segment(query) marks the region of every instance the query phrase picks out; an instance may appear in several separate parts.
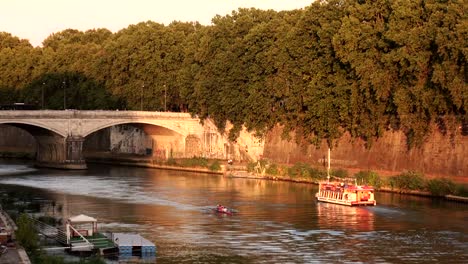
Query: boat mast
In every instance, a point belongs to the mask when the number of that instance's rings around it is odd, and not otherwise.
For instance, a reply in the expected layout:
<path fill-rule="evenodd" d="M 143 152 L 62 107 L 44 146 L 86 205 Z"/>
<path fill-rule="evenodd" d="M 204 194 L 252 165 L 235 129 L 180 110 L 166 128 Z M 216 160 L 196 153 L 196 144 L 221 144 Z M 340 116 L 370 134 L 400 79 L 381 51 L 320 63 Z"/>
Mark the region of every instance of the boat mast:
<path fill-rule="evenodd" d="M 327 175 L 327 181 L 329 184 L 330 174 L 330 160 L 331 152 L 329 147 L 328 150 L 328 155 L 327 162 L 328 160 Z"/>

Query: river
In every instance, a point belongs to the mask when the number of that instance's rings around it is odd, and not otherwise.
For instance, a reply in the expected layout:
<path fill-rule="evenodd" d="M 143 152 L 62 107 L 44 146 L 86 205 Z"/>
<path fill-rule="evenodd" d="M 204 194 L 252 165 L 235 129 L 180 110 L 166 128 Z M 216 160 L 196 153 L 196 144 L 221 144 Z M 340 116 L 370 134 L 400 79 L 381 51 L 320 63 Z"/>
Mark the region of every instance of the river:
<path fill-rule="evenodd" d="M 419 197 L 386 193 L 375 193 L 378 205 L 374 207 L 350 207 L 316 202 L 314 198 L 317 186 L 304 184 L 223 177 L 219 175 L 118 166 L 92 165 L 85 171 L 69 171 L 36 169 L 26 164 L 14 164 L 10 162 L 0 164 L 0 191 L 31 192 L 36 198 L 53 200 L 62 207 L 59 213 L 63 218 L 79 214 L 85 214 L 98 218 L 100 230 L 112 231 L 137 232 L 157 245 L 156 263 L 338 263 L 342 262 L 389 263 L 465 263 L 468 259 L 468 206 L 464 204 Z M 212 209 L 218 203 L 237 209 L 238 213 L 231 216 L 215 214 Z"/>

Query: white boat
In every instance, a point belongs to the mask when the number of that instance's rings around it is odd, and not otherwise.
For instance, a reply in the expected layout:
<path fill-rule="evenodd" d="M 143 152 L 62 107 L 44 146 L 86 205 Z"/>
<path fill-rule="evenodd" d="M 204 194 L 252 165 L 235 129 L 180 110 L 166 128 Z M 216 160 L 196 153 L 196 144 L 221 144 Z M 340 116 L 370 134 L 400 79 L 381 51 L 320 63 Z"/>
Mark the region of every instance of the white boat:
<path fill-rule="evenodd" d="M 315 194 L 318 201 L 345 205 L 352 206 L 365 205 L 369 205 L 376 206 L 376 201 L 374 195 L 374 188 L 371 186 L 352 184 L 345 180 L 337 181 L 330 182 L 330 148 L 328 151 L 328 159 L 327 182 L 319 182 L 319 191 Z"/>
<path fill-rule="evenodd" d="M 317 200 L 322 202 L 326 202 L 345 205 L 352 206 L 365 205 L 369 205 L 376 206 L 376 201 L 374 197 L 374 191 L 373 187 L 369 186 L 352 185 L 342 182 L 324 182 L 319 184 L 319 190 L 316 195 Z"/>

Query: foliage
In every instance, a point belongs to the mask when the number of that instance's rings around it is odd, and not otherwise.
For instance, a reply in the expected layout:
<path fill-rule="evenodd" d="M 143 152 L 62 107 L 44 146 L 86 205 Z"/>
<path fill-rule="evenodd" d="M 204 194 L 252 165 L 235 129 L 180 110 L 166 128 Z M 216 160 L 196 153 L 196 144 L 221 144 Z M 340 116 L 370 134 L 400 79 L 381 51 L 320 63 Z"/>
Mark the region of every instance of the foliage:
<path fill-rule="evenodd" d="M 272 175 L 274 176 L 279 175 L 279 168 L 277 164 L 271 164 L 267 167 L 266 172 L 267 175 Z"/>
<path fill-rule="evenodd" d="M 249 162 L 246 167 L 248 172 L 254 172 L 255 170 L 255 168 L 257 164 L 257 162 Z"/>
<path fill-rule="evenodd" d="M 182 159 L 180 162 L 182 166 L 193 167 L 208 167 L 209 162 L 208 159 L 201 157 L 192 157 L 194 158 L 186 159 Z"/>
<path fill-rule="evenodd" d="M 387 130 L 401 130 L 406 134 L 408 148 L 422 144 L 435 123 L 445 132 L 453 134 L 460 125 L 467 122 L 468 105 L 466 40 L 468 35 L 464 2 L 452 0 L 443 1 L 433 0 L 422 1 L 386 0 L 362 1 L 318 0 L 301 10 L 279 11 L 242 8 L 224 16 L 216 15 L 209 26 L 188 22 L 175 22 L 165 25 L 150 21 L 135 24 L 114 33 L 104 28 L 84 31 L 68 29 L 50 35 L 43 43 L 43 47 L 34 48 L 28 42 L 4 32 L 0 33 L 0 104 L 24 101 L 42 106 L 42 95 L 44 90 L 44 108 L 55 109 L 71 108 L 78 109 L 122 109 L 164 111 L 188 111 L 201 119 L 212 118 L 223 133 L 230 122 L 229 138 L 235 140 L 243 126 L 262 135 L 278 124 L 282 125 L 287 133 L 294 131 L 298 141 L 319 145 L 325 139 L 331 147 L 342 134 L 347 132 L 354 138 L 362 138 L 371 146 L 373 140 L 381 136 Z"/>
<path fill-rule="evenodd" d="M 98 256 L 93 256 L 89 258 L 82 259 L 78 262 L 75 264 L 104 264 L 106 263 L 105 260 Z"/>
<path fill-rule="evenodd" d="M 310 166 L 309 164 L 305 163 L 295 163 L 293 166 L 288 168 L 288 175 L 293 178 L 298 177 L 308 178 L 314 180 L 322 180 L 326 178 L 326 173 Z"/>
<path fill-rule="evenodd" d="M 392 189 L 396 188 L 402 190 L 424 190 L 425 188 L 425 184 L 423 176 L 419 173 L 411 171 L 408 171 L 403 173 L 399 175 L 393 176 L 389 178 L 389 184 Z"/>
<path fill-rule="evenodd" d="M 371 186 L 372 186 L 377 189 L 378 189 L 383 186 L 383 181 L 379 175 L 375 172 L 371 171 L 361 171 L 357 173 L 354 176 L 359 184 L 365 184 Z"/>
<path fill-rule="evenodd" d="M 335 169 L 331 170 L 330 174 L 334 176 L 334 177 L 343 178 L 347 178 L 348 176 L 348 171 L 343 169 Z"/>
<path fill-rule="evenodd" d="M 48 255 L 42 252 L 39 253 L 41 254 L 32 255 L 31 258 L 33 264 L 106 264 L 105 260 L 98 256 L 94 256 L 87 258 L 82 258 L 78 261 L 68 261 L 64 260 L 64 258 L 60 256 L 54 256 Z"/>
<path fill-rule="evenodd" d="M 16 223 L 18 228 L 15 233 L 16 239 L 20 245 L 24 248 L 28 255 L 37 255 L 39 250 L 38 236 L 36 230 L 32 221 L 27 215 L 23 213 L 18 218 Z"/>
<path fill-rule="evenodd" d="M 432 194 L 436 196 L 443 196 L 451 194 L 454 194 L 456 190 L 456 184 L 454 183 L 450 180 L 445 178 L 440 178 L 442 179 L 432 179 L 427 181 L 426 184 L 426 189 Z"/>
<path fill-rule="evenodd" d="M 45 109 L 75 109 L 85 110 L 94 109 L 107 109 L 126 108 L 120 103 L 119 105 L 119 100 L 114 98 L 103 86 L 81 74 L 68 72 L 62 73 L 45 74 L 34 80 L 28 85 L 21 90 L 21 97 L 20 101 L 38 106 Z"/>
<path fill-rule="evenodd" d="M 170 166 L 174 166 L 178 165 L 177 161 L 175 161 L 177 160 L 171 157 L 169 157 L 166 162 L 166 164 Z"/>
<path fill-rule="evenodd" d="M 457 186 L 456 184 L 454 195 L 466 197 L 468 197 L 468 188 L 466 186 L 459 184 Z"/>
<path fill-rule="evenodd" d="M 38 254 L 40 255 L 36 255 L 30 256 L 32 263 L 37 264 L 61 264 L 68 263 L 62 258 L 64 257 L 56 256 L 51 256 L 44 254 Z"/>
<path fill-rule="evenodd" d="M 221 170 L 221 166 L 219 161 L 217 160 L 214 161 L 210 164 L 208 168 L 212 171 L 219 171 Z"/>

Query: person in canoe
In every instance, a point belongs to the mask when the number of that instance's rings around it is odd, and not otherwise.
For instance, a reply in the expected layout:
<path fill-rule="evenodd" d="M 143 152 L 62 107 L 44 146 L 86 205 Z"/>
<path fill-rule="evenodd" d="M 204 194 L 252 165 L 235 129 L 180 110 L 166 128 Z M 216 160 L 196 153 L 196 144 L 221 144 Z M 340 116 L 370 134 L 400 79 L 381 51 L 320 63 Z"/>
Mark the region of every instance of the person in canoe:
<path fill-rule="evenodd" d="M 222 205 L 218 204 L 216 208 L 216 211 L 220 213 L 232 214 L 232 211 L 228 208 Z"/>

